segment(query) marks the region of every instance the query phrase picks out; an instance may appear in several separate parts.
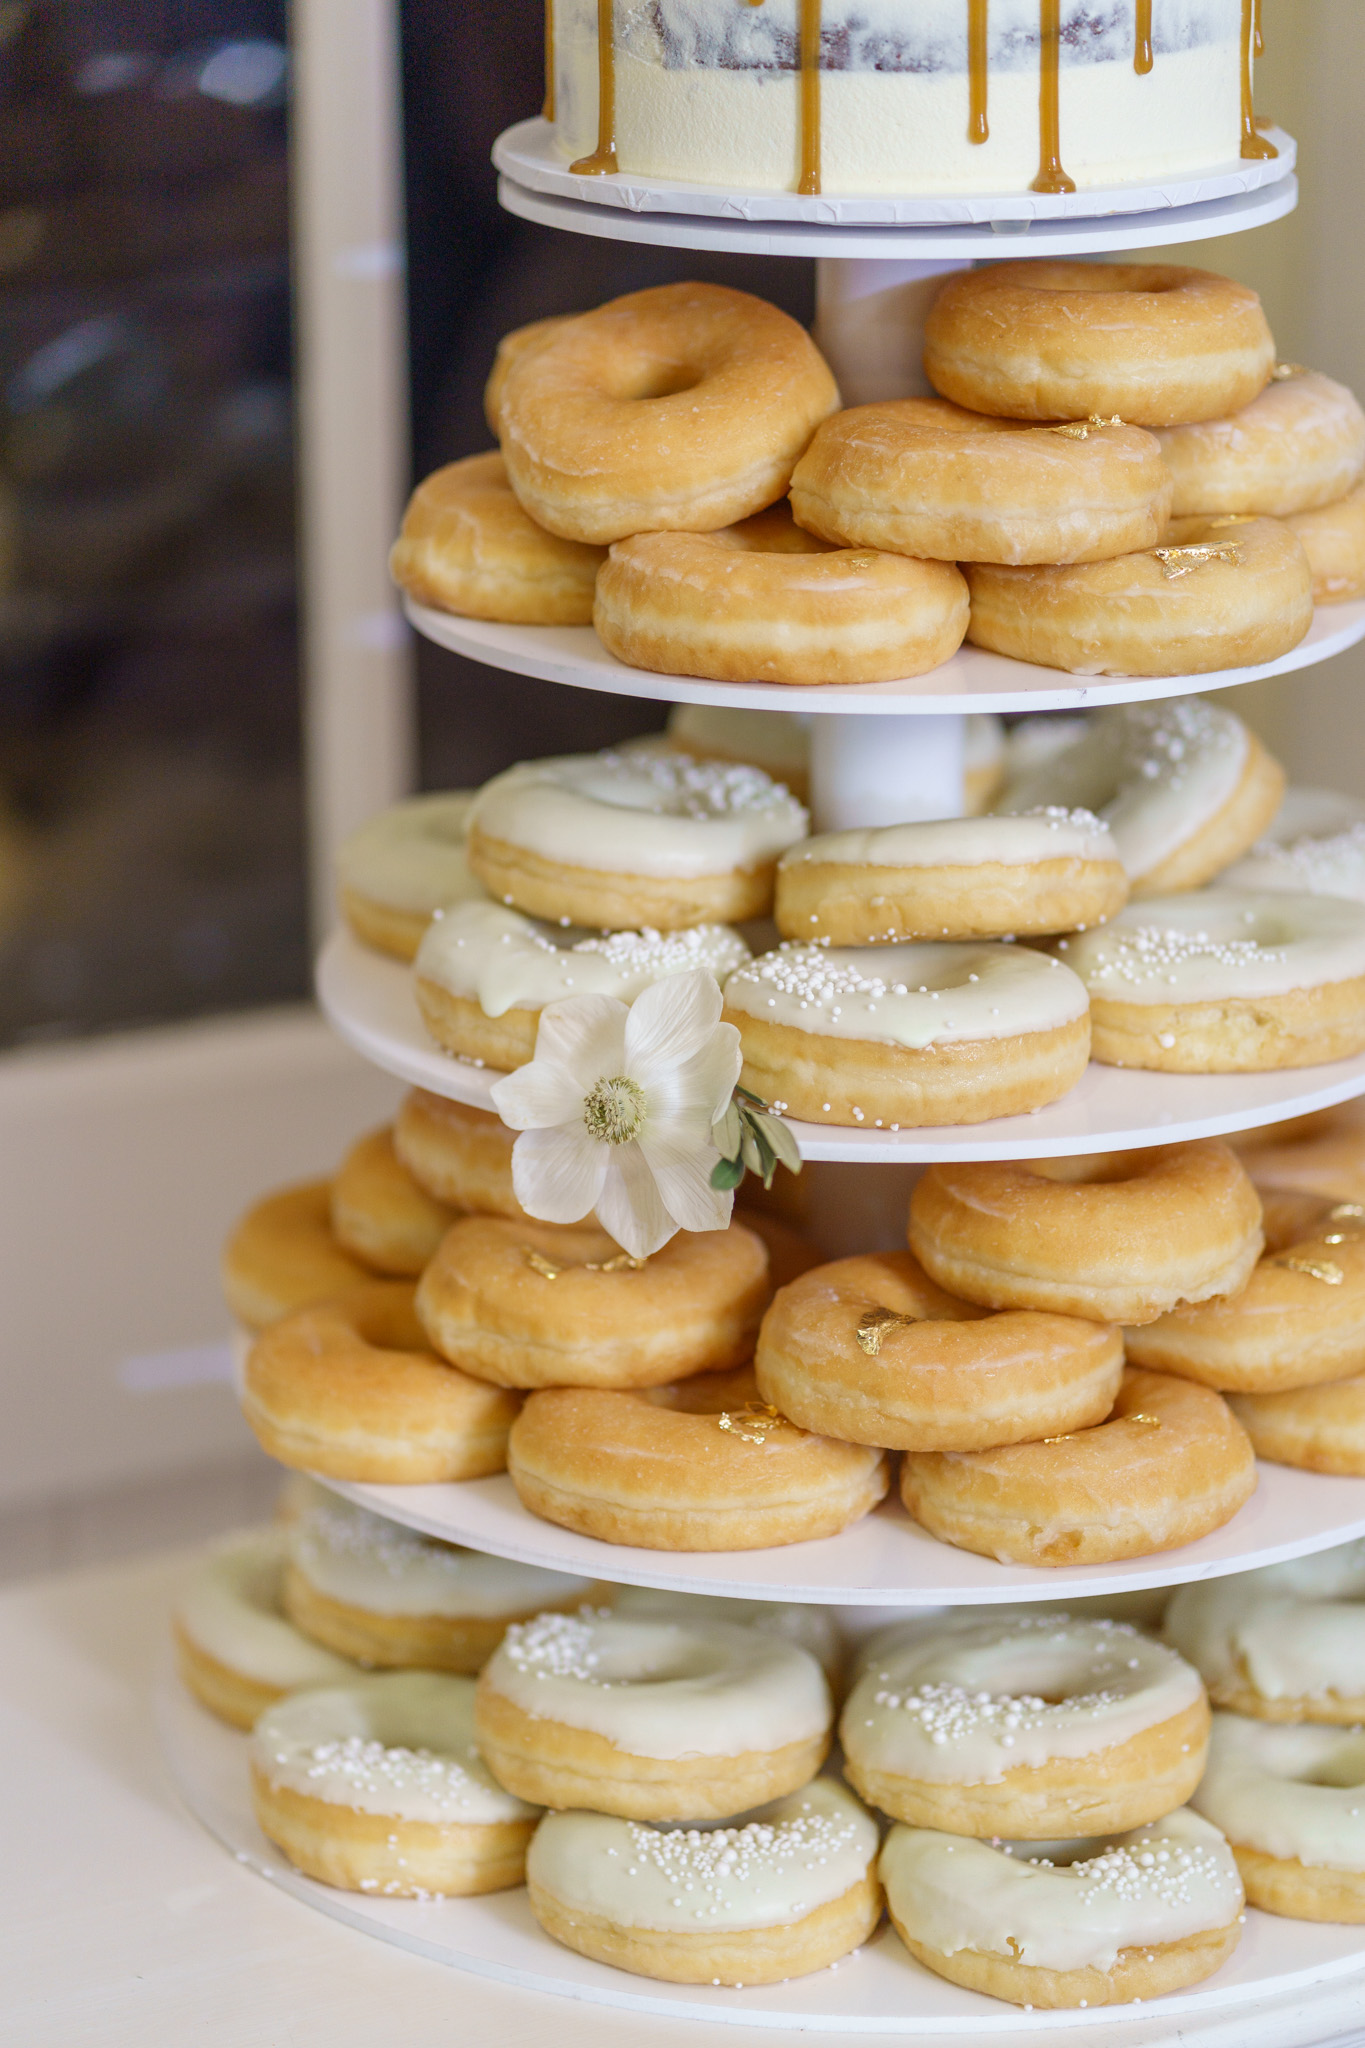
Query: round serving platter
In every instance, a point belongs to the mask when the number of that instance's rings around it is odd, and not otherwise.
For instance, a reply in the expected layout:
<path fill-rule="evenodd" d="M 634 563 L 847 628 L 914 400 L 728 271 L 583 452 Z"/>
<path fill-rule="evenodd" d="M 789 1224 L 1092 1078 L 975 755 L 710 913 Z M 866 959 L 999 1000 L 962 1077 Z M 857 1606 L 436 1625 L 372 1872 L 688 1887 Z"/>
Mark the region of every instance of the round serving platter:
<path fill-rule="evenodd" d="M 1365 600 L 1318 608 L 1308 634 L 1298 646 L 1273 662 L 1205 674 L 1162 677 L 1082 677 L 964 646 L 947 662 L 919 678 L 870 684 L 798 687 L 764 683 L 720 683 L 627 667 L 609 653 L 592 628 L 512 625 L 455 616 L 406 599 L 404 608 L 411 623 L 425 638 L 453 652 L 497 668 L 579 688 L 651 700 L 726 707 L 840 714 L 941 713 L 947 712 L 1073 710 L 1205 693 L 1295 672 L 1331 658 L 1365 638 Z"/>
<path fill-rule="evenodd" d="M 640 1978 L 586 1960 L 552 1942 L 536 1925 L 524 1887 L 469 1899 L 396 1900 L 336 1890 L 306 1878 L 289 1866 L 259 1831 L 250 1802 L 246 1738 L 216 1721 L 167 1676 L 158 1687 L 155 1709 L 163 1756 L 188 1810 L 240 1861 L 302 1901 L 352 1928 L 437 1961 L 518 1987 L 625 2009 L 650 2019 L 687 2018 L 784 2031 L 909 2036 L 926 2048 L 1023 2034 L 1040 2048 L 1102 2026 L 1105 2040 L 1133 2048 L 1205 2038 L 1198 2023 L 1257 2010 L 1256 2040 L 1265 2047 L 1305 2035 L 1274 2030 L 1273 2001 L 1302 1998 L 1365 1970 L 1365 1937 L 1360 1929 L 1275 1919 L 1250 1911 L 1237 1952 L 1208 1984 L 1143 2005 L 1064 2012 L 1027 2012 L 951 1985 L 918 1965 L 885 1924 L 865 1947 L 832 1968 L 774 1986 L 734 1989 L 673 1985 Z"/>

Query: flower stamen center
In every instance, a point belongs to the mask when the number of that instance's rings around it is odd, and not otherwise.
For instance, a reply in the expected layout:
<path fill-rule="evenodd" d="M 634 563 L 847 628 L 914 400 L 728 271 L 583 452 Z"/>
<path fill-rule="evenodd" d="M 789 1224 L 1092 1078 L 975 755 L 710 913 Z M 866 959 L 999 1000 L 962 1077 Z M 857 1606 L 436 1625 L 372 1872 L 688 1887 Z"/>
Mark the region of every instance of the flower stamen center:
<path fill-rule="evenodd" d="M 646 1119 L 646 1098 L 640 1085 L 625 1075 L 599 1079 L 584 1098 L 583 1121 L 590 1135 L 598 1141 L 615 1145 L 628 1143 L 635 1139 Z"/>

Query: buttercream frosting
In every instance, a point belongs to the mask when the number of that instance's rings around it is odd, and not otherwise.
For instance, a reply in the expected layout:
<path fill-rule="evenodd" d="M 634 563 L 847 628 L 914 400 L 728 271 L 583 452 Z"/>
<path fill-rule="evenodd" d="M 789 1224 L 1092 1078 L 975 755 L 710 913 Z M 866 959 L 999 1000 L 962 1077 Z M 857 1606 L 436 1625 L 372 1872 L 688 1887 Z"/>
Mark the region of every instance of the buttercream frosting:
<path fill-rule="evenodd" d="M 393 909 L 419 915 L 465 900 L 484 898 L 486 893 L 468 868 L 465 852 L 466 827 L 477 792 L 457 791 L 414 796 L 379 813 L 343 841 L 336 854 L 336 873 L 340 887 Z"/>
<path fill-rule="evenodd" d="M 330 1684 L 358 1674 L 358 1666 L 307 1638 L 285 1616 L 280 1599 L 287 1554 L 287 1534 L 283 1528 L 268 1528 L 231 1537 L 199 1564 L 175 1607 L 177 1625 L 194 1646 L 225 1667 L 261 1685 L 285 1690 Z"/>
<path fill-rule="evenodd" d="M 1365 975 L 1365 906 L 1333 897 L 1217 888 L 1149 898 L 1128 905 L 1103 927 L 1057 942 L 1058 950 L 1094 996 L 1131 1004 L 1172 1004 L 1267 998 Z"/>
<path fill-rule="evenodd" d="M 1214 1717 L 1207 1771 L 1192 1800 L 1195 1807 L 1236 1845 L 1315 1866 L 1365 1872 L 1365 1735 L 1360 1730 L 1269 1723 L 1222 1712 Z"/>

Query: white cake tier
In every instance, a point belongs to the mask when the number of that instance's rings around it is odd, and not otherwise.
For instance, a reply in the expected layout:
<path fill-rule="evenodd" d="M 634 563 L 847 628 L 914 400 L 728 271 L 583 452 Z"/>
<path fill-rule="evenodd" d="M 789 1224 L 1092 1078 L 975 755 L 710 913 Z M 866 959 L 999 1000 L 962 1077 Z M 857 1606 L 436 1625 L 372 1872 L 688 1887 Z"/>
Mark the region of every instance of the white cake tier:
<path fill-rule="evenodd" d="M 1318 608 L 1307 636 L 1297 647 L 1273 662 L 1197 675 L 1162 677 L 1086 677 L 1019 661 L 965 644 L 949 661 L 919 678 L 870 684 L 797 687 L 765 683 L 720 683 L 632 668 L 611 656 L 591 627 L 509 625 L 461 617 L 405 600 L 405 610 L 414 627 L 433 643 L 492 667 L 580 688 L 649 700 L 842 715 L 986 711 L 1015 712 L 1085 708 L 1190 695 L 1295 672 L 1331 658 L 1365 638 L 1365 600 Z"/>
<path fill-rule="evenodd" d="M 977 1124 L 896 1131 L 789 1122 L 804 1157 L 811 1159 L 898 1162 L 1069 1156 L 1222 1135 L 1299 1116 L 1365 1094 L 1364 1055 L 1313 1068 L 1241 1075 L 1174 1075 L 1091 1064 L 1080 1081 L 1062 1100 L 1035 1113 Z M 498 1073 L 449 1056 L 429 1038 L 418 1011 L 409 967 L 365 947 L 344 930 L 329 939 L 317 963 L 316 987 L 319 1003 L 336 1032 L 366 1058 L 403 1081 L 449 1098 L 491 1110 L 491 1088 Z"/>
<path fill-rule="evenodd" d="M 1365 1930 L 1293 1921 L 1248 1911 L 1242 1939 L 1233 1957 L 1208 1983 L 1143 2006 L 1062 2012 L 1025 2011 L 951 1985 L 914 1961 L 886 1925 L 866 1947 L 833 1968 L 773 1986 L 742 1989 L 678 1986 L 636 1977 L 580 1957 L 551 1941 L 534 1920 L 524 1888 L 468 1899 L 396 1900 L 331 1889 L 295 1872 L 260 1832 L 251 1810 L 246 1738 L 217 1721 L 166 1678 L 154 1702 L 163 1755 L 186 1807 L 236 1858 L 294 1896 L 338 1921 L 413 1953 L 524 1989 L 630 2010 L 652 2023 L 687 2018 L 795 2033 L 895 2036 L 931 2048 L 1024 2036 L 1034 2048 L 1059 2048 L 1062 2040 L 1083 2042 L 1090 2033 L 1127 2048 L 1238 2047 L 1254 2035 L 1258 2048 L 1282 2048 L 1335 2033 L 1358 2016 L 1359 1983 L 1365 1970 Z M 1321 2011 L 1320 2030 L 1304 2025 L 1307 2010 Z"/>

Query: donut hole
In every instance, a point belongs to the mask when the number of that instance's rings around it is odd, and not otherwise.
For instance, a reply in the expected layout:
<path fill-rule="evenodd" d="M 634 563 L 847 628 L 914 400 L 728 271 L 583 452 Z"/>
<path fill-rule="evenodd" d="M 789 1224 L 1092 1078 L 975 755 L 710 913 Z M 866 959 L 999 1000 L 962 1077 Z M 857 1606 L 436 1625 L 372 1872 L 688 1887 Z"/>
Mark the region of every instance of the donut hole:
<path fill-rule="evenodd" d="M 383 1351 L 407 1351 L 431 1356 L 430 1346 L 414 1308 L 411 1289 L 395 1287 L 391 1290 L 378 1286 L 371 1289 L 357 1289 L 351 1299 L 335 1304 L 337 1311 L 364 1345 Z"/>
<path fill-rule="evenodd" d="M 646 1390 L 643 1395 L 651 1404 L 677 1413 L 707 1416 L 732 1411 L 762 1401 L 751 1364 L 731 1371 L 703 1374 L 693 1379 Z"/>
<path fill-rule="evenodd" d="M 704 381 L 706 372 L 691 363 L 647 357 L 609 367 L 604 384 L 606 395 L 619 401 L 650 403 L 678 396 L 695 389 Z"/>
<path fill-rule="evenodd" d="M 1140 1178 L 1143 1172 L 1142 1159 L 1147 1156 L 1121 1152 L 1028 1162 L 1021 1169 L 1054 1182 L 1085 1186 L 1115 1185 Z"/>
<path fill-rule="evenodd" d="M 742 552 L 764 554 L 813 554 L 833 551 L 835 545 L 798 526 L 792 516 L 788 500 L 782 501 L 709 536 L 713 544 Z"/>

